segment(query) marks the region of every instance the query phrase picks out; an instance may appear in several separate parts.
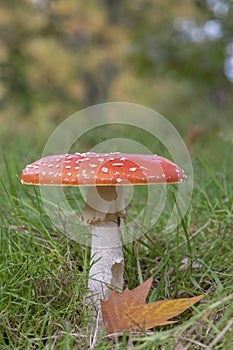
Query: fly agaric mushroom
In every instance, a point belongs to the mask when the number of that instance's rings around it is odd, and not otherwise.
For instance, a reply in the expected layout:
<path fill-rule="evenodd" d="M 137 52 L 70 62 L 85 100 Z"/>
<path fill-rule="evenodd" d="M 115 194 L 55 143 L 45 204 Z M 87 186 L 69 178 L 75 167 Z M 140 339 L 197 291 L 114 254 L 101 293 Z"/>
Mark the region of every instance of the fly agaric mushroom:
<path fill-rule="evenodd" d="M 156 155 L 142 154 L 105 153 L 101 154 L 89 152 L 82 154 L 78 153 L 72 154 L 47 156 L 27 166 L 22 172 L 22 184 L 41 185 L 66 186 L 89 186 L 88 190 L 86 207 L 83 212 L 82 217 L 86 224 L 90 225 L 92 233 L 92 246 L 91 253 L 92 265 L 89 274 L 88 286 L 91 292 L 91 296 L 92 300 L 97 301 L 97 306 L 100 307 L 99 302 L 100 298 L 104 300 L 108 299 L 110 291 L 109 287 L 115 288 L 120 292 L 123 288 L 123 278 L 124 262 L 121 237 L 121 227 L 123 223 L 125 214 L 123 186 L 128 185 L 175 183 L 182 182 L 185 178 L 184 171 L 168 159 Z"/>

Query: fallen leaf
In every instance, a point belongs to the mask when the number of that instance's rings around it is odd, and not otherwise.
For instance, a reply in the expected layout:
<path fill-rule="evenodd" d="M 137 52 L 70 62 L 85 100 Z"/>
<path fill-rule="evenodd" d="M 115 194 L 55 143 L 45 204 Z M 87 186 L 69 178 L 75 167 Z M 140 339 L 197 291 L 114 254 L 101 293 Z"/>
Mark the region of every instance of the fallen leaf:
<path fill-rule="evenodd" d="M 140 304 L 144 304 L 146 303 L 146 299 L 147 297 L 152 284 L 153 278 L 152 280 L 152 277 L 134 289 L 133 290 L 129 290 L 128 288 L 125 289 L 123 293 L 117 293 L 115 289 L 112 291 L 108 300 L 109 303 L 116 306 L 119 304 L 123 304 L 127 299 L 128 303 L 130 303 L 130 307 L 132 307 L 136 306 Z"/>
<path fill-rule="evenodd" d="M 108 334 L 118 332 L 144 330 L 159 326 L 177 322 L 177 320 L 169 320 L 172 318 L 180 314 L 203 298 L 204 295 L 193 297 L 159 301 L 147 304 L 145 302 L 152 283 L 152 277 L 132 291 L 127 289 L 121 294 L 117 293 L 114 289 L 111 293 L 108 301 L 101 300 L 101 303 L 103 319 Z"/>

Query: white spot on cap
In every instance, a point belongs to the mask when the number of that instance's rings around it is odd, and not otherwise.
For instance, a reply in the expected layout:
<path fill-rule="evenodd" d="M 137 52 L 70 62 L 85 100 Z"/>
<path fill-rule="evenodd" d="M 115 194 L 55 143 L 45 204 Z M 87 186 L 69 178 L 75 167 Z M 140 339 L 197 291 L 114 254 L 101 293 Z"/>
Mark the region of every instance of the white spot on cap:
<path fill-rule="evenodd" d="M 113 163 L 112 166 L 123 166 L 125 164 L 121 163 Z"/>
<path fill-rule="evenodd" d="M 72 174 L 73 173 L 69 172 L 68 171 L 67 176 L 71 177 L 69 176 L 72 176 Z"/>
<path fill-rule="evenodd" d="M 93 168 L 97 167 L 97 165 L 95 164 L 89 164 L 89 166 Z"/>
<path fill-rule="evenodd" d="M 82 169 L 82 174 L 84 178 L 88 178 L 87 170 L 85 168 L 83 171 Z"/>
<path fill-rule="evenodd" d="M 117 178 L 116 180 L 119 184 L 122 180 L 121 178 Z"/>
<path fill-rule="evenodd" d="M 133 167 L 129 169 L 131 172 L 135 172 L 138 168 L 137 167 Z"/>
<path fill-rule="evenodd" d="M 104 162 L 104 158 L 98 158 L 98 160 L 100 163 Z"/>
<path fill-rule="evenodd" d="M 67 169 L 70 169 L 72 167 L 68 165 L 64 167 Z"/>
<path fill-rule="evenodd" d="M 104 167 L 100 169 L 102 170 L 101 171 L 105 173 L 108 173 L 109 169 L 105 167 Z"/>

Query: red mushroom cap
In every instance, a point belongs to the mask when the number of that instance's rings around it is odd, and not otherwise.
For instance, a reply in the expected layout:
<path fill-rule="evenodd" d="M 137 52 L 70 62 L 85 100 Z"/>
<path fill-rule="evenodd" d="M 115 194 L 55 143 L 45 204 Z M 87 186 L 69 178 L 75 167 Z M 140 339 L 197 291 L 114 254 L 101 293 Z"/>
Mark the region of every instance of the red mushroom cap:
<path fill-rule="evenodd" d="M 79 154 L 81 153 L 48 156 L 27 165 L 22 174 L 22 183 L 26 184 L 43 185 L 65 185 L 72 186 L 111 185 L 146 184 L 175 183 L 182 182 L 185 178 L 184 171 L 174 163 L 167 159 L 156 155 L 142 154 L 124 154 L 119 152 L 98 154 L 90 152 Z"/>

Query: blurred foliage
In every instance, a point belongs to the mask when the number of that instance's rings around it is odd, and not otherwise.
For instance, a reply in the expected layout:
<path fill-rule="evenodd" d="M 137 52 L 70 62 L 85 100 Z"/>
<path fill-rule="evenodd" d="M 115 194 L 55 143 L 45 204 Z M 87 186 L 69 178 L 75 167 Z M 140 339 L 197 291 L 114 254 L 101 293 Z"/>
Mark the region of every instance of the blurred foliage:
<path fill-rule="evenodd" d="M 108 0 L 92 1 L 72 0 L 2 0 L 0 4 L 0 65 L 1 69 L 0 92 L 0 131 L 2 139 L 11 132 L 23 133 L 27 130 L 34 130 L 35 137 L 52 131 L 54 127 L 71 114 L 87 106 L 108 101 L 126 101 L 145 105 L 161 112 L 177 126 L 183 134 L 188 134 L 198 125 L 199 130 L 225 130 L 231 119 L 233 85 L 223 68 L 230 53 L 228 49 L 233 42 L 233 2 L 220 0 L 181 0 L 177 1 L 147 0 Z"/>

